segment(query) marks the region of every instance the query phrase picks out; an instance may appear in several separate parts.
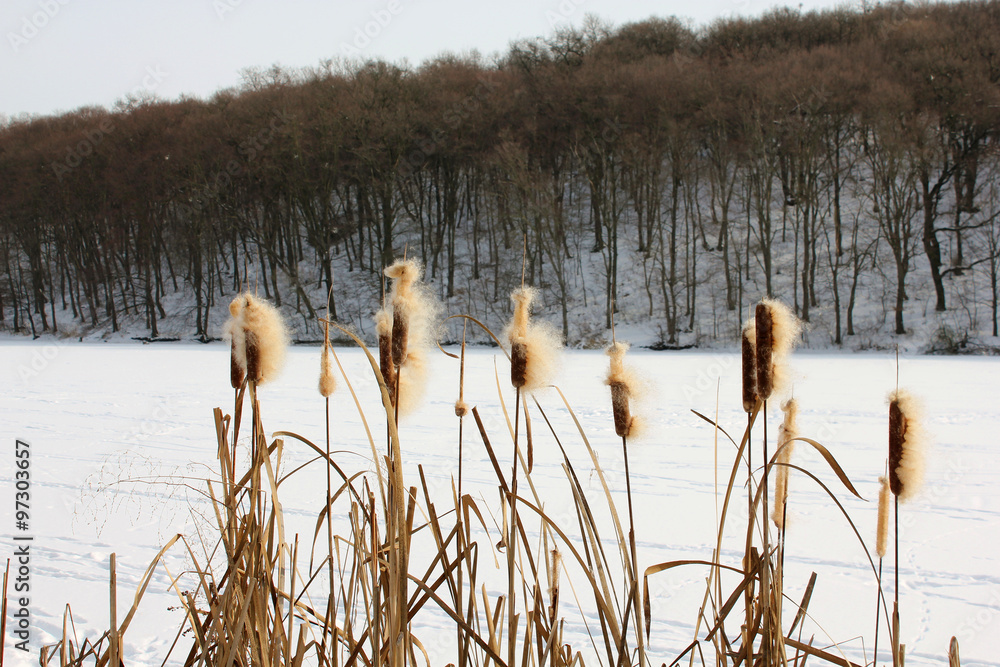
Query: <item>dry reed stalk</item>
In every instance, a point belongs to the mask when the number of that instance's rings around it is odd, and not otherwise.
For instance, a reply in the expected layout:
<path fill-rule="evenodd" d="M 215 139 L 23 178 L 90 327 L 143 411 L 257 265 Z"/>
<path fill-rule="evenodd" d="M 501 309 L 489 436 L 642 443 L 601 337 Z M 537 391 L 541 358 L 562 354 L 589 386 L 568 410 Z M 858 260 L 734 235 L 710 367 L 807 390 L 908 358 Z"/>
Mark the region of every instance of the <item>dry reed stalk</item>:
<path fill-rule="evenodd" d="M 895 498 L 894 507 L 894 600 L 892 622 L 892 641 L 894 665 L 902 667 L 905 647 L 900 644 L 899 637 L 899 537 L 898 524 L 899 504 L 912 498 L 918 493 L 923 481 L 925 440 L 920 418 L 920 407 L 914 397 L 906 391 L 898 389 L 889 395 L 889 487 Z"/>

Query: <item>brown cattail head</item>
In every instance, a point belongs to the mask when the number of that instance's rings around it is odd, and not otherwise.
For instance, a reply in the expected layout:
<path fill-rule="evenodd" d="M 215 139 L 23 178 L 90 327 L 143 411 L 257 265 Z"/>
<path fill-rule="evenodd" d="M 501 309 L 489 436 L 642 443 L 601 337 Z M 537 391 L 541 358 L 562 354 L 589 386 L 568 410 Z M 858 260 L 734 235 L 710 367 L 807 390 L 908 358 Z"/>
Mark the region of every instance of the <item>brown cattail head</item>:
<path fill-rule="evenodd" d="M 776 466 L 774 503 L 771 518 L 778 530 L 784 528 L 786 515 L 785 509 L 788 495 L 788 484 L 790 469 L 786 464 L 790 463 L 791 457 L 794 450 L 795 439 L 798 435 L 797 421 L 798 407 L 797 402 L 793 397 L 780 406 L 785 415 L 778 433 L 776 463 L 783 464 Z"/>
<path fill-rule="evenodd" d="M 256 333 L 251 330 L 246 330 L 245 334 L 246 342 L 246 375 L 248 379 L 256 384 L 260 384 L 263 378 L 263 372 L 260 357 L 260 347 Z"/>
<path fill-rule="evenodd" d="M 884 476 L 879 477 L 880 488 L 878 510 L 876 544 L 876 552 L 880 559 L 886 555 L 888 540 L 890 506 L 892 495 L 888 478 Z"/>
<path fill-rule="evenodd" d="M 256 384 L 261 384 L 275 378 L 282 367 L 288 342 L 288 333 L 277 309 L 265 300 L 259 299 L 250 293 L 245 293 L 236 297 L 230 305 L 231 319 L 225 324 L 225 332 L 232 338 L 231 361 L 231 383 L 240 385 L 244 376 Z"/>
<path fill-rule="evenodd" d="M 764 299 L 757 305 L 755 313 L 756 380 L 756 390 L 760 400 L 767 400 L 773 393 L 783 391 L 787 382 L 786 360 L 801 329 L 801 323 L 788 307 L 779 301 L 771 299 Z"/>
<path fill-rule="evenodd" d="M 528 392 L 549 385 L 555 371 L 558 353 L 561 344 L 559 336 L 550 326 L 543 322 L 533 322 L 530 318 L 530 306 L 538 294 L 534 288 L 522 287 L 512 293 L 511 298 L 514 303 L 514 314 L 504 333 L 511 346 L 511 381 L 513 386 Z"/>
<path fill-rule="evenodd" d="M 392 356 L 392 316 L 383 308 L 378 311 L 374 317 L 378 339 L 380 370 L 386 384 L 391 403 L 395 405 L 396 371 Z"/>
<path fill-rule="evenodd" d="M 511 384 L 516 388 L 520 388 L 524 387 L 527 381 L 528 354 L 527 345 L 523 340 L 516 340 L 512 342 L 511 357 Z"/>
<path fill-rule="evenodd" d="M 391 355 L 392 363 L 399 368 L 403 365 L 406 359 L 409 333 L 409 319 L 406 308 L 404 304 L 393 304 L 391 349 Z"/>
<path fill-rule="evenodd" d="M 761 399 L 766 400 L 773 391 L 773 368 L 772 364 L 773 350 L 773 321 L 770 307 L 761 301 L 756 307 L 755 317 L 756 381 L 756 389 Z"/>
<path fill-rule="evenodd" d="M 240 389 L 245 378 L 244 372 L 237 360 L 235 349 L 231 349 L 231 384 L 234 389 Z"/>
<path fill-rule="evenodd" d="M 469 407 L 467 403 L 460 399 L 455 403 L 455 412 L 456 416 L 461 418 L 465 416 L 469 413 Z"/>
<path fill-rule="evenodd" d="M 630 346 L 623 342 L 615 342 L 608 348 L 606 352 L 610 358 L 610 367 L 606 382 L 611 391 L 612 407 L 616 434 L 620 437 L 627 437 L 633 434 L 636 423 L 635 419 L 630 412 L 630 399 L 635 391 L 637 384 L 633 375 L 624 365 L 624 357 Z"/>
<path fill-rule="evenodd" d="M 898 497 L 901 502 L 907 501 L 917 493 L 922 485 L 924 473 L 924 437 L 920 420 L 920 407 L 914 397 L 904 390 L 898 390 L 889 395 L 889 482 L 892 493 Z"/>
<path fill-rule="evenodd" d="M 745 322 L 742 328 L 742 392 L 743 408 L 745 412 L 752 412 L 758 400 L 756 373 L 756 338 L 755 319 L 751 318 Z"/>
<path fill-rule="evenodd" d="M 318 388 L 322 397 L 327 398 L 333 394 L 336 388 L 336 383 L 333 368 L 333 363 L 329 338 L 329 324 L 327 324 L 325 329 L 324 340 L 320 363 L 320 374 Z"/>

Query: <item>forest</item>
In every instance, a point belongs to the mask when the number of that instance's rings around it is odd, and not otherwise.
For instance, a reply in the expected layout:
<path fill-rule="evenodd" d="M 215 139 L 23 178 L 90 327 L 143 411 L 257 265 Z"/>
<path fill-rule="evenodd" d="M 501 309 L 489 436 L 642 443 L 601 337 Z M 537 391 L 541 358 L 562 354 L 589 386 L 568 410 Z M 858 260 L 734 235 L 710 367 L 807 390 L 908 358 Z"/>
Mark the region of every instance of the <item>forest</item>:
<path fill-rule="evenodd" d="M 381 289 L 381 269 L 405 253 L 422 261 L 427 278 L 449 310 L 485 317 L 510 312 L 509 291 L 523 279 L 541 289 L 544 313 L 570 343 L 585 344 L 617 320 L 652 326 L 664 347 L 736 342 L 745 304 L 770 294 L 789 302 L 820 344 L 845 345 L 863 329 L 871 339 L 907 336 L 912 319 L 950 313 L 954 339 L 997 335 L 1000 255 L 1000 2 L 889 3 L 808 13 L 782 8 L 755 18 L 727 18 L 697 29 L 670 17 L 611 27 L 595 17 L 539 38 L 514 42 L 500 55 L 448 54 L 417 64 L 335 58 L 305 69 L 247 70 L 240 86 L 203 99 L 132 94 L 110 109 L 89 107 L 58 115 L 0 118 L 0 330 L 29 335 L 128 331 L 153 339 L 169 335 L 206 340 L 218 336 L 231 295 L 250 286 L 286 310 L 304 338 L 327 309 L 342 322 L 367 322 Z"/>

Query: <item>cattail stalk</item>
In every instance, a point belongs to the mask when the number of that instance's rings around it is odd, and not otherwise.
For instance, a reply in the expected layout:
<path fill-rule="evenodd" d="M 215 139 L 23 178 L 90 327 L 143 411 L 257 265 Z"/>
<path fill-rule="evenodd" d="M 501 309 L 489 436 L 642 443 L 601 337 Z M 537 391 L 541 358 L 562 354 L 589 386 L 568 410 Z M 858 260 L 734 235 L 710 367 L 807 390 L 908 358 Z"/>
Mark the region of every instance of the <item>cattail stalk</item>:
<path fill-rule="evenodd" d="M 609 373 L 606 380 L 611 392 L 613 417 L 616 434 L 622 439 L 629 518 L 629 548 L 631 559 L 631 577 L 629 577 L 629 593 L 633 600 L 632 610 L 634 614 L 640 665 L 646 665 L 645 653 L 643 646 L 643 617 L 640 612 L 641 602 L 639 598 L 637 554 L 634 525 L 635 526 L 628 451 L 628 437 L 635 432 L 636 420 L 630 413 L 630 399 L 637 389 L 637 382 L 634 376 L 624 365 L 624 357 L 629 348 L 629 344 L 615 341 L 606 349 L 610 360 Z"/>
<path fill-rule="evenodd" d="M 923 452 L 924 438 L 919 417 L 919 407 L 916 400 L 907 391 L 898 389 L 889 396 L 889 438 L 889 487 L 894 497 L 894 602 L 892 624 L 893 659 L 895 665 L 902 661 L 898 632 L 899 618 L 899 534 L 898 528 L 899 504 L 912 498 L 919 490 L 923 482 L 924 466 Z"/>
<path fill-rule="evenodd" d="M 876 553 L 879 558 L 878 581 L 878 588 L 876 598 L 876 620 L 874 641 L 873 660 L 877 665 L 878 655 L 879 621 L 879 606 L 881 598 L 881 588 L 883 560 L 887 550 L 889 526 L 889 512 L 893 497 L 888 478 L 880 475 L 879 480 L 880 486 L 876 534 Z"/>
<path fill-rule="evenodd" d="M 761 572 L 762 600 L 764 629 L 762 646 L 765 664 L 770 661 L 772 649 L 781 650 L 780 626 L 777 627 L 777 638 L 772 625 L 772 614 L 769 608 L 773 585 L 780 594 L 781 581 L 770 582 L 770 557 L 768 510 L 768 472 L 769 464 L 767 426 L 767 403 L 772 394 L 782 389 L 787 375 L 784 368 L 785 359 L 793 346 L 800 327 L 798 320 L 784 304 L 772 299 L 764 299 L 756 306 L 754 319 L 755 339 L 756 391 L 763 404 L 763 444 L 764 466 L 761 484 L 762 488 L 763 521 L 762 530 L 762 553 L 765 559 Z M 780 606 L 776 611 L 780 621 Z"/>
<path fill-rule="evenodd" d="M 334 393 L 336 386 L 333 370 L 329 337 L 329 320 L 324 325 L 324 338 L 320 364 L 320 376 L 318 386 L 320 395 L 324 398 L 325 410 L 326 459 L 325 463 L 326 479 L 326 521 L 328 544 L 328 574 L 330 583 L 334 581 L 332 512 L 330 505 L 332 494 L 331 461 L 330 412 L 330 396 Z M 326 619 L 327 627 L 332 627 L 334 620 L 334 605 L 333 588 L 331 584 L 330 594 L 327 601 L 327 614 Z M 323 633 L 324 655 L 327 633 Z"/>
<path fill-rule="evenodd" d="M 463 334 L 460 358 L 459 395 L 455 405 L 455 413 L 459 420 L 458 443 L 458 480 L 457 503 L 456 507 L 458 530 L 456 539 L 457 559 L 461 561 L 465 543 L 465 532 L 462 526 L 463 510 L 463 446 L 464 442 L 463 435 L 464 418 L 470 410 L 464 400 L 464 384 L 466 337 L 468 320 L 463 320 Z M 460 625 L 458 625 L 458 667 L 466 667 L 468 660 L 468 653 L 465 633 Z M 456 598 L 456 611 L 461 611 L 461 602 L 464 597 L 464 569 L 460 563 L 457 569 Z"/>

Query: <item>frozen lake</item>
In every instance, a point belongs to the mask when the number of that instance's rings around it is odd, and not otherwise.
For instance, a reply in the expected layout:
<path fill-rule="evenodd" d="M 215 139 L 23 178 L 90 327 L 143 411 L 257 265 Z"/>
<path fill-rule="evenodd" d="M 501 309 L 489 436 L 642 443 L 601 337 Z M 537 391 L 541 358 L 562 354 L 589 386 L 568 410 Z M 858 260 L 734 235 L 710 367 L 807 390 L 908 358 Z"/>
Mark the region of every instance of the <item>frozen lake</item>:
<path fill-rule="evenodd" d="M 128 608 L 136 584 L 159 547 L 176 532 L 191 531 L 204 480 L 215 468 L 214 406 L 232 412 L 228 345 L 28 343 L 0 342 L 0 363 L 6 387 L 0 408 L 6 455 L 0 461 L 6 500 L 0 521 L 8 555 L 14 552 L 13 534 L 32 534 L 31 608 L 33 624 L 30 656 L 14 649 L 8 622 L 7 657 L 11 664 L 37 664 L 38 647 L 60 634 L 68 604 L 80 639 L 108 626 L 108 556 L 118 553 L 119 609 Z M 1000 472 L 998 457 L 1000 359 L 905 357 L 899 363 L 899 384 L 923 399 L 931 442 L 925 486 L 920 496 L 900 509 L 902 641 L 907 645 L 907 665 L 943 664 L 951 635 L 959 637 L 963 666 L 996 664 L 995 638 L 1000 634 Z M 737 439 L 743 430 L 737 354 L 633 350 L 626 359 L 650 381 L 649 397 L 632 410 L 645 417 L 645 437 L 630 446 L 640 568 L 672 559 L 710 559 L 716 532 L 716 483 L 724 489 L 735 449 L 720 435 L 716 476 L 713 429 L 690 410 L 714 416 Z M 829 447 L 867 502 L 852 498 L 822 461 L 800 444 L 794 460 L 822 478 L 846 507 L 865 540 L 873 546 L 879 476 L 885 465 L 887 435 L 886 394 L 896 386 L 896 362 L 890 355 L 798 354 L 791 360 L 801 433 Z M 839 640 L 852 661 L 871 654 L 875 607 L 875 580 L 851 529 L 821 488 L 794 473 L 790 488 L 785 587 L 787 596 L 798 601 L 812 570 L 818 577 L 804 637 L 822 647 Z M 422 464 L 433 489 L 446 504 L 457 465 L 457 422 L 458 362 L 434 351 L 425 406 L 400 425 L 408 483 L 417 484 L 415 465 Z M 600 352 L 575 351 L 564 354 L 558 380 L 597 453 L 624 516 L 625 484 L 620 441 L 614 435 L 607 387 L 602 384 L 608 358 Z M 316 390 L 319 348 L 292 348 L 281 379 L 261 389 L 265 429 L 294 431 L 318 443 L 324 440 L 323 402 Z M 692 639 L 707 570 L 693 567 L 651 577 L 652 659 L 669 663 Z M 183 617 L 163 576 L 157 576 L 125 638 L 127 665 L 159 665 Z M 478 407 L 499 450 L 509 452 L 493 369 L 496 364 L 506 400 L 513 403 L 506 360 L 496 349 L 470 349 L 466 372 L 466 401 Z M 342 385 L 333 398 L 334 445 L 346 470 L 369 470 L 372 456 L 358 413 Z M 535 484 L 555 517 L 569 510 L 560 453 L 535 413 Z M 551 388 L 537 394 L 585 485 L 600 502 L 602 492 L 581 439 L 558 395 Z M 466 422 L 465 488 L 498 514 L 496 481 L 475 427 Z M 31 528 L 18 533 L 14 513 L 15 439 L 31 443 Z M 290 522 L 301 521 L 305 534 L 322 500 L 326 483 L 307 475 L 281 498 Z M 367 363 L 357 349 L 338 351 L 376 435 L 384 431 Z M 730 520 L 722 561 L 737 566 L 742 538 L 741 517 Z M 311 457 L 304 447 L 288 442 L 285 465 L 299 465 Z M 880 636 L 880 665 L 889 660 L 884 629 Z M 781 414 L 774 406 L 768 419 L 775 435 Z M 436 665 L 454 659 L 443 644 Z M 427 631 L 442 621 L 428 614 Z M 569 616 L 569 632 L 583 628 Z"/>

